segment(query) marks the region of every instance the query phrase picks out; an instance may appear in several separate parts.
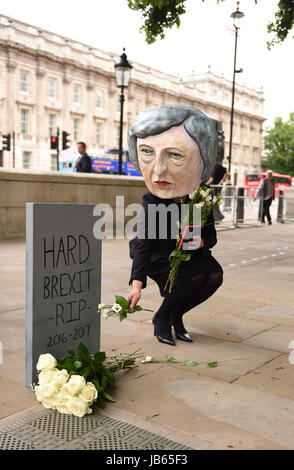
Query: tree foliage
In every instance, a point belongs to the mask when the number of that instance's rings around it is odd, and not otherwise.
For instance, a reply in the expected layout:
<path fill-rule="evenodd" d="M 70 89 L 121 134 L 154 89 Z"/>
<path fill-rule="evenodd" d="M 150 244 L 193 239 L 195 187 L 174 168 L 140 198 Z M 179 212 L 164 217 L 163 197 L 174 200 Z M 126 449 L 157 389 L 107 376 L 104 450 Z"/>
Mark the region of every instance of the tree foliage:
<path fill-rule="evenodd" d="M 264 141 L 264 146 L 267 153 L 267 168 L 269 168 L 280 173 L 294 175 L 294 111 L 290 116 L 289 120 L 283 121 L 281 117 L 277 117 L 274 122 L 274 126 L 266 130 Z"/>
<path fill-rule="evenodd" d="M 186 12 L 186 6 L 187 0 L 128 0 L 128 6 L 133 10 L 140 11 L 143 17 L 144 22 L 140 29 L 145 35 L 146 42 L 149 44 L 154 43 L 159 38 L 164 40 L 166 28 L 179 27 L 181 23 L 180 17 Z M 274 21 L 270 22 L 267 27 L 268 33 L 275 33 L 274 38 L 268 41 L 267 45 L 269 49 L 275 44 L 280 43 L 285 40 L 289 32 L 293 28 L 294 22 L 294 0 L 279 0 L 276 12 L 274 16 Z M 216 0 L 217 4 L 221 3 L 226 0 Z M 256 4 L 258 0 L 254 0 Z"/>

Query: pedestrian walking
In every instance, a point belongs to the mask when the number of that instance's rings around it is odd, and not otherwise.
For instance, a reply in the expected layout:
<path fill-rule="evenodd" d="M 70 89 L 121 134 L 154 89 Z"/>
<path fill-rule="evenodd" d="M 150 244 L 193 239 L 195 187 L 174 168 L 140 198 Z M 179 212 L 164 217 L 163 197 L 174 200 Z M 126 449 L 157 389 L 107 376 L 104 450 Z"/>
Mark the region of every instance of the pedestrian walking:
<path fill-rule="evenodd" d="M 275 198 L 275 180 L 272 173 L 272 170 L 268 170 L 264 178 L 261 182 L 257 190 L 256 196 L 261 197 L 262 203 L 262 214 L 261 219 L 262 223 L 265 223 L 265 218 L 267 218 L 268 224 L 271 225 L 272 223 L 270 212 L 270 206 L 272 202 Z"/>
<path fill-rule="evenodd" d="M 92 171 L 92 166 L 91 159 L 87 153 L 86 152 L 86 144 L 83 142 L 78 142 L 77 146 L 78 154 L 79 152 L 79 157 L 76 163 L 74 168 L 74 172 L 80 172 L 91 173 Z"/>

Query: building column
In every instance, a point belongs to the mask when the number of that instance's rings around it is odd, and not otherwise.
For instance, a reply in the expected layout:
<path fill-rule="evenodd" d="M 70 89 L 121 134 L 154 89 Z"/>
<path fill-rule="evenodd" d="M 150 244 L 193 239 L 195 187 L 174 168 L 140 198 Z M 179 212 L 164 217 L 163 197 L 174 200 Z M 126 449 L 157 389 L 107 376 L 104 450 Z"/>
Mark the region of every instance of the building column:
<path fill-rule="evenodd" d="M 42 147 L 46 148 L 45 147 L 46 141 L 46 116 L 44 113 L 44 80 L 43 80 L 46 73 L 40 66 L 38 62 L 36 72 L 36 113 L 35 117 L 36 121 L 36 149 L 37 155 L 33 156 L 35 159 L 35 163 L 34 167 L 41 169 L 48 169 L 46 163 L 42 161 Z M 47 143 L 48 151 L 46 154 L 49 152 L 49 140 Z"/>
<path fill-rule="evenodd" d="M 16 81 L 15 72 L 17 65 L 15 58 L 8 50 L 8 58 L 6 63 L 7 75 L 7 85 L 6 104 L 7 114 L 6 121 L 8 124 L 8 126 L 3 133 L 13 133 L 14 131 L 17 136 L 16 121 L 16 91 Z M 13 152 L 11 146 L 11 152 L 4 151 L 4 157 L 3 166 L 11 168 L 13 167 Z M 17 156 L 15 156 L 15 160 L 17 161 Z M 12 146 L 12 140 L 11 143 Z"/>

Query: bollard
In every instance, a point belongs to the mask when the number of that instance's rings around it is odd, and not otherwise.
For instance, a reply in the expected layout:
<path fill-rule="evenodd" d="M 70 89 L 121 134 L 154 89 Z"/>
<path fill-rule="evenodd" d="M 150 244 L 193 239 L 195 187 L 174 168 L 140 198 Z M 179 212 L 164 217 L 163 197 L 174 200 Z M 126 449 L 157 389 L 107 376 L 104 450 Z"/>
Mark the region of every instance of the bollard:
<path fill-rule="evenodd" d="M 284 198 L 284 191 L 281 189 L 279 189 L 278 205 L 277 214 L 277 221 L 281 223 L 283 223 L 283 216 Z"/>
<path fill-rule="evenodd" d="M 236 215 L 236 219 L 237 223 L 243 223 L 244 221 L 244 188 L 240 187 L 238 187 L 237 190 L 237 196 Z"/>

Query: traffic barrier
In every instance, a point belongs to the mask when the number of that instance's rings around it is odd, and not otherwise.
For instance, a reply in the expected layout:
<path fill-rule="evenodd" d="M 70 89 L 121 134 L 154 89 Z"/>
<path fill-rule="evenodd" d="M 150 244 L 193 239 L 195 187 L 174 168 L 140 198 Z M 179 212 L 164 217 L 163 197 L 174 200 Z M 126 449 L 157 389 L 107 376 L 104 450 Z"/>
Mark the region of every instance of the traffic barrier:
<path fill-rule="evenodd" d="M 279 190 L 278 208 L 277 213 L 277 221 L 281 223 L 293 223 L 294 221 L 294 188 L 285 188 Z"/>

